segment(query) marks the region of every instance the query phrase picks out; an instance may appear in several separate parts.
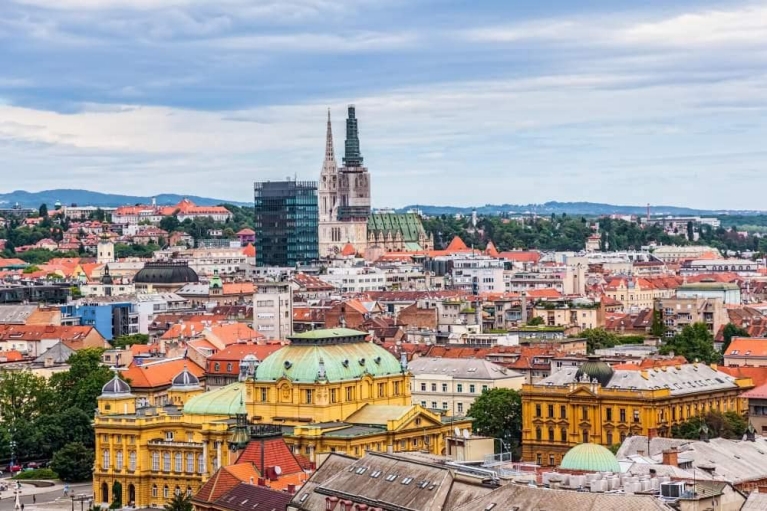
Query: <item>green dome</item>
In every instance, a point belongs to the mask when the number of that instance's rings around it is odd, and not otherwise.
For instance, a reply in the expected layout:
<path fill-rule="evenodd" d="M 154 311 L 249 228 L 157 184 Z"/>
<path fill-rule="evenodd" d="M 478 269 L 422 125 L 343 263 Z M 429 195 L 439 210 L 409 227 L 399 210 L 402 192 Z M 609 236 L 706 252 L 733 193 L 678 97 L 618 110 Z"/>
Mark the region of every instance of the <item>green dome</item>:
<path fill-rule="evenodd" d="M 613 369 L 606 363 L 598 358 L 600 357 L 590 356 L 588 360 L 579 368 L 575 375 L 576 381 L 580 381 L 584 376 L 588 376 L 589 381 L 596 379 L 602 387 L 606 387 L 610 381 L 614 373 Z"/>
<path fill-rule="evenodd" d="M 257 368 L 255 381 L 275 381 L 282 377 L 286 377 L 295 382 L 314 382 L 323 378 L 330 382 L 357 380 L 366 374 L 376 377 L 398 374 L 402 372 L 400 362 L 391 354 L 381 347 L 371 342 L 362 341 L 339 344 L 294 344 L 285 346 L 265 358 Z"/>
<path fill-rule="evenodd" d="M 244 400 L 244 383 L 236 382 L 213 391 L 202 393 L 188 400 L 185 404 L 183 409 L 184 413 L 195 415 L 218 415 L 233 416 L 237 414 L 245 413 Z"/>
<path fill-rule="evenodd" d="M 578 445 L 569 450 L 563 458 L 560 467 L 562 469 L 598 472 L 606 472 L 621 473 L 620 466 L 615 456 L 606 448 L 597 444 L 587 443 Z"/>

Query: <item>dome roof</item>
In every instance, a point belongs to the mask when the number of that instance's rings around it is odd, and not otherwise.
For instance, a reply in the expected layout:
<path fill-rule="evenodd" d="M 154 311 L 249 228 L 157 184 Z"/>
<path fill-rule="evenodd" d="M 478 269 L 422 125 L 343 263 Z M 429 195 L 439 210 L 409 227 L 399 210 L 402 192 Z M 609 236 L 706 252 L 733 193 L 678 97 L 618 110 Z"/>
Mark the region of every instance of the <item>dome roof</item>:
<path fill-rule="evenodd" d="M 242 362 L 258 362 L 258 359 L 254 354 L 250 353 L 243 357 Z"/>
<path fill-rule="evenodd" d="M 613 369 L 606 363 L 600 360 L 599 357 L 590 356 L 588 360 L 579 368 L 575 375 L 576 381 L 580 381 L 584 376 L 588 377 L 589 381 L 596 380 L 602 387 L 606 387 L 610 381 L 614 373 Z"/>
<path fill-rule="evenodd" d="M 245 413 L 244 400 L 244 383 L 237 382 L 212 391 L 203 393 L 193 397 L 186 402 L 183 409 L 183 413 L 194 415 L 203 415 L 232 416 Z"/>
<path fill-rule="evenodd" d="M 389 352 L 376 344 L 362 340 L 358 342 L 346 342 L 335 344 L 323 344 L 322 342 L 335 332 L 347 329 L 334 329 L 310 332 L 322 338 L 317 344 L 295 342 L 281 348 L 264 359 L 256 370 L 255 381 L 275 381 L 283 376 L 297 382 L 313 382 L 322 377 L 330 382 L 357 380 L 366 374 L 376 377 L 402 373 L 400 362 Z M 364 331 L 360 339 L 364 339 Z"/>
<path fill-rule="evenodd" d="M 121 379 L 116 373 L 112 380 L 106 383 L 102 388 L 102 396 L 123 396 L 131 394 L 131 388 L 128 383 Z"/>
<path fill-rule="evenodd" d="M 172 262 L 163 261 L 159 262 L 149 262 L 134 276 L 134 283 L 141 284 L 176 284 L 195 283 L 199 282 L 199 278 L 196 272 L 184 262 Z"/>
<path fill-rule="evenodd" d="M 185 366 L 182 372 L 177 375 L 172 381 L 172 387 L 177 388 L 200 388 L 200 382 L 198 378 L 188 370 Z"/>
<path fill-rule="evenodd" d="M 620 473 L 620 466 L 615 456 L 606 448 L 597 444 L 587 443 L 577 445 L 568 451 L 563 458 L 560 467 L 562 469 L 587 471 L 598 472 L 607 472 Z"/>

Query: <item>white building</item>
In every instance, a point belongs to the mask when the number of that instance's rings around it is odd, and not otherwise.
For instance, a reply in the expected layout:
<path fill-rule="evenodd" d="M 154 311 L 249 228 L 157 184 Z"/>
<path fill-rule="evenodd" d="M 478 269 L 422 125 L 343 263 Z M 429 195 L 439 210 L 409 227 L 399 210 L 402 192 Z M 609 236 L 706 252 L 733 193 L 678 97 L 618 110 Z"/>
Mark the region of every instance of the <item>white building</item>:
<path fill-rule="evenodd" d="M 652 248 L 651 253 L 654 258 L 667 263 L 672 262 L 677 262 L 684 259 L 700 259 L 704 254 L 711 253 L 718 257 L 722 257 L 718 249 L 707 246 L 658 246 Z"/>
<path fill-rule="evenodd" d="M 292 335 L 293 299 L 293 293 L 291 284 L 288 280 L 279 282 L 259 281 L 255 283 L 256 289 L 253 302 L 253 330 L 262 334 L 268 339 L 279 339 L 283 340 Z"/>
<path fill-rule="evenodd" d="M 460 257 L 453 258 L 452 281 L 452 288 L 459 289 L 472 293 L 476 286 L 476 290 L 479 294 L 488 293 L 496 293 L 500 294 L 505 292 L 506 286 L 504 280 L 504 265 L 503 261 L 484 256 L 471 256 L 467 257 Z"/>
<path fill-rule="evenodd" d="M 484 391 L 496 388 L 507 388 L 519 390 L 525 381 L 524 375 L 483 359 L 467 359 L 422 357 L 414 359 L 408 366 L 413 375 L 411 382 L 413 403 L 427 408 L 449 410 L 452 415 L 462 416 L 466 414 L 476 398 Z"/>
<path fill-rule="evenodd" d="M 243 248 L 220 248 L 176 249 L 169 249 L 155 252 L 154 259 L 161 260 L 186 261 L 190 267 L 200 276 L 212 276 L 216 270 L 221 275 L 229 275 L 246 271 L 248 260 Z"/>
<path fill-rule="evenodd" d="M 757 272 L 759 266 L 756 261 L 741 259 L 724 259 L 712 260 L 704 259 L 702 260 L 694 260 L 683 263 L 680 269 L 680 273 L 684 275 L 688 275 L 706 273 L 730 272 L 739 273 L 753 273 Z"/>
<path fill-rule="evenodd" d="M 386 290 L 387 280 L 387 276 L 382 270 L 372 267 L 344 267 L 336 268 L 330 267 L 325 275 L 319 275 L 320 279 L 336 287 L 337 290 L 343 293 L 359 293 L 369 291 L 381 291 Z"/>
<path fill-rule="evenodd" d="M 706 282 L 704 281 L 699 283 L 683 284 L 676 289 L 676 298 L 690 298 L 719 299 L 725 304 L 741 304 L 741 292 L 740 287 L 734 283 Z"/>

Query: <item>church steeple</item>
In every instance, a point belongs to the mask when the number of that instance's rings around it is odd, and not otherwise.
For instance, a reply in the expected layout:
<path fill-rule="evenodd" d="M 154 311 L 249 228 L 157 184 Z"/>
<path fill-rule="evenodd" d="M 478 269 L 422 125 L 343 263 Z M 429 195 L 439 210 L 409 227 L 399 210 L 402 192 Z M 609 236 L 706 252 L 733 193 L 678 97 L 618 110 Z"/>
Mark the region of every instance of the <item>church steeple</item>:
<path fill-rule="evenodd" d="M 348 105 L 348 117 L 346 121 L 346 129 L 345 152 L 343 160 L 344 166 L 349 167 L 361 167 L 363 163 L 363 158 L 360 152 L 360 147 L 358 133 L 358 126 L 356 116 L 356 110 L 354 105 Z"/>
<path fill-rule="evenodd" d="M 336 161 L 334 151 L 332 128 L 330 113 L 330 109 L 328 109 L 328 114 L 326 136 L 326 144 L 325 155 L 322 170 L 322 175 L 335 174 L 337 169 Z"/>

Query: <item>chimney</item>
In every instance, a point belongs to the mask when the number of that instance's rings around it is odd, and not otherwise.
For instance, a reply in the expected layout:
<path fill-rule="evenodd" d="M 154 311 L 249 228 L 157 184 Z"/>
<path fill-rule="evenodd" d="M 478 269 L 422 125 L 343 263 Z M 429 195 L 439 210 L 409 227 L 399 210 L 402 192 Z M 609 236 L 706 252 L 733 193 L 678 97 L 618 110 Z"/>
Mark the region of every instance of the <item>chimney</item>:
<path fill-rule="evenodd" d="M 678 451 L 674 448 L 673 448 L 662 451 L 662 464 L 672 466 L 678 467 Z"/>
<path fill-rule="evenodd" d="M 258 486 L 266 486 L 266 483 L 264 478 L 260 477 L 259 479 L 258 477 Z"/>
<path fill-rule="evenodd" d="M 290 494 L 295 494 L 296 490 L 296 485 L 294 484 L 289 484 L 287 487 L 287 492 Z"/>

